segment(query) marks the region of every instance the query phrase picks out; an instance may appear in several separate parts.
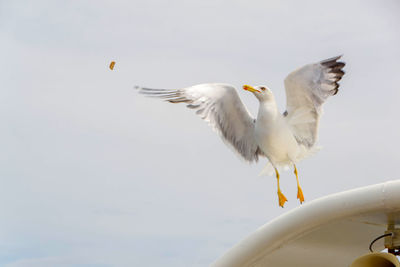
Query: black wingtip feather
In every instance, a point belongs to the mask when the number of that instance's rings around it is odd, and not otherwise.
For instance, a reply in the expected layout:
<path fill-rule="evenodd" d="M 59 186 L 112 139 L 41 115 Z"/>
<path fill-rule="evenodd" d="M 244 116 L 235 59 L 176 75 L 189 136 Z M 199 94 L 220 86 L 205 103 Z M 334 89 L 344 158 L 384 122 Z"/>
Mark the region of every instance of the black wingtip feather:
<path fill-rule="evenodd" d="M 334 57 L 321 61 L 320 63 L 321 65 L 332 68 L 336 68 L 340 69 L 344 67 L 345 65 L 345 63 L 344 62 L 336 61 L 338 60 L 343 56 L 341 55 L 339 56 Z"/>
<path fill-rule="evenodd" d="M 339 86 L 338 81 L 340 81 L 341 80 L 345 73 L 342 69 L 344 68 L 346 64 L 344 62 L 338 61 L 342 56 L 343 55 L 341 55 L 321 61 L 320 64 L 325 67 L 329 68 L 328 72 L 331 73 L 335 74 L 334 82 L 335 86 L 335 88 L 331 91 L 333 95 L 337 95 Z"/>
<path fill-rule="evenodd" d="M 337 56 L 323 60 L 320 62 L 322 65 L 328 64 L 332 62 L 335 62 L 340 59 L 343 55 L 338 55 L 340 56 Z"/>
<path fill-rule="evenodd" d="M 338 91 L 339 85 L 339 84 L 335 82 L 335 84 L 336 84 L 334 89 L 333 90 L 332 89 L 333 93 L 332 95 L 336 95 L 337 94 L 339 90 Z"/>

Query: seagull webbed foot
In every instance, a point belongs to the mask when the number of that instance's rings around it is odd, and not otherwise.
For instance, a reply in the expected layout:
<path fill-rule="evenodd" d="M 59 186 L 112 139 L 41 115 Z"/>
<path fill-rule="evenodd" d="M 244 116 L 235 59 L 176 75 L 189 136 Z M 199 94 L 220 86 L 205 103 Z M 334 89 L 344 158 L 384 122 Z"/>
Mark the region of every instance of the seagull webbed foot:
<path fill-rule="evenodd" d="M 305 201 L 304 196 L 302 190 L 302 189 L 299 185 L 298 187 L 297 198 L 299 199 L 301 204 Z"/>
<path fill-rule="evenodd" d="M 278 192 L 278 196 L 279 202 L 279 206 L 283 208 L 285 203 L 287 200 L 287 199 L 279 189 Z"/>

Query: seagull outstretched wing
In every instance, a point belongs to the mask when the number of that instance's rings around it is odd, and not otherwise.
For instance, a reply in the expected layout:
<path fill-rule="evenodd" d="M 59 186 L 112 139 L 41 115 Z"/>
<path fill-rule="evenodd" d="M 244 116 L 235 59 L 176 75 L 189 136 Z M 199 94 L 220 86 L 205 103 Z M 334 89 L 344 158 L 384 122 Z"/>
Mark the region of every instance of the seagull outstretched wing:
<path fill-rule="evenodd" d="M 220 135 L 225 143 L 227 143 L 239 154 L 246 160 L 250 162 L 258 160 L 258 156 L 263 153 L 259 149 L 254 136 L 255 120 L 248 111 L 240 99 L 234 86 L 226 84 L 213 83 L 211 84 L 202 84 L 176 90 L 156 89 L 137 87 L 141 93 L 149 96 L 161 98 L 171 103 L 186 103 L 188 108 L 195 109 L 197 114 L 204 120 L 208 122 L 213 129 Z"/>
<path fill-rule="evenodd" d="M 320 117 L 322 113 L 322 105 L 329 96 L 335 95 L 338 91 L 339 86 L 338 82 L 344 74 L 342 69 L 346 64 L 338 61 L 342 56 L 337 56 L 317 63 L 304 66 L 294 71 L 287 76 L 285 80 L 285 85 L 287 101 L 287 109 L 284 114 L 298 143 L 310 148 L 316 143 L 318 135 L 318 126 Z"/>

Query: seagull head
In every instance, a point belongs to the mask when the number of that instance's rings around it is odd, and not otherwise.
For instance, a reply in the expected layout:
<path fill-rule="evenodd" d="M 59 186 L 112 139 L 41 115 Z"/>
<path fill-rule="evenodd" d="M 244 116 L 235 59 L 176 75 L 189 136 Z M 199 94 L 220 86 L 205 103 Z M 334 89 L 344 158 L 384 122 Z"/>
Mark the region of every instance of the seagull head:
<path fill-rule="evenodd" d="M 274 98 L 272 92 L 267 86 L 263 85 L 253 86 L 255 87 L 248 85 L 243 85 L 243 89 L 249 91 L 253 93 L 259 101 L 267 101 Z"/>

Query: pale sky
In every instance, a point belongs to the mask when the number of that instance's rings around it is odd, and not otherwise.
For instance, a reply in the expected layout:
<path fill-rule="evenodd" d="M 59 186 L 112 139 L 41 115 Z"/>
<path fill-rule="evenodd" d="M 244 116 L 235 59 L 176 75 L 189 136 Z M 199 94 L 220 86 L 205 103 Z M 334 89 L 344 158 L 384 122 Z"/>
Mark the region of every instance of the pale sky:
<path fill-rule="evenodd" d="M 239 159 L 202 120 L 182 105 L 173 105 L 139 95 L 132 87 L 137 84 L 157 88 L 180 88 L 200 83 L 223 82 L 235 85 L 252 114 L 256 115 L 258 102 L 253 95 L 240 89 L 243 84 L 266 84 L 274 93 L 281 111 L 285 109 L 284 79 L 289 72 L 303 65 L 341 54 L 347 64 L 339 93 L 327 101 L 320 128 L 321 152 L 298 165 L 301 183 L 307 201 L 333 193 L 399 178 L 400 144 L 399 106 L 400 92 L 400 5 L 398 0 L 378 1 L 214 1 L 158 1 L 4 1 L 0 2 L 1 59 L 0 100 L 0 265 L 8 267 L 93 266 L 207 266 L 242 239 L 270 220 L 298 206 L 295 177 L 291 171 L 282 173 L 281 186 L 289 201 L 284 209 L 278 208 L 275 177 L 258 177 L 266 161 L 250 165 Z M 107 68 L 111 60 L 117 61 L 113 72 Z"/>

